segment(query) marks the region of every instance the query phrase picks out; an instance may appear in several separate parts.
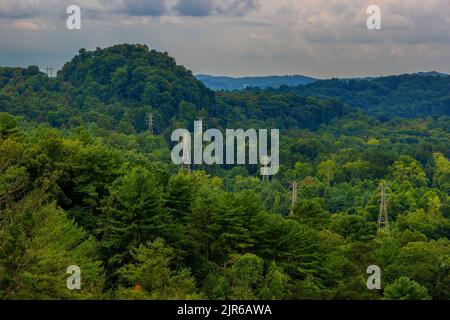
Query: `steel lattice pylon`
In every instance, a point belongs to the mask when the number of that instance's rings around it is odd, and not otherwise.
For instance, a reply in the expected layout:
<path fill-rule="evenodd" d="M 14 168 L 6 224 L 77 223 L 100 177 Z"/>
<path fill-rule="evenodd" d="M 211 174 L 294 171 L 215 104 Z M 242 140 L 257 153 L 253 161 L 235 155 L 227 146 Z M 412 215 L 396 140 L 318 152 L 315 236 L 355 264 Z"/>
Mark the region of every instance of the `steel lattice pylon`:
<path fill-rule="evenodd" d="M 295 206 L 297 205 L 298 195 L 297 196 L 298 190 L 298 185 L 296 181 L 295 180 L 292 184 L 292 194 L 291 201 L 292 199 L 291 205 L 291 209 L 290 214 L 293 215 Z"/>
<path fill-rule="evenodd" d="M 380 200 L 380 204 L 378 222 L 379 229 L 382 230 L 380 229 L 388 230 L 389 224 L 387 207 L 387 203 L 386 186 L 385 182 L 380 183 L 380 195 L 381 199 Z"/>

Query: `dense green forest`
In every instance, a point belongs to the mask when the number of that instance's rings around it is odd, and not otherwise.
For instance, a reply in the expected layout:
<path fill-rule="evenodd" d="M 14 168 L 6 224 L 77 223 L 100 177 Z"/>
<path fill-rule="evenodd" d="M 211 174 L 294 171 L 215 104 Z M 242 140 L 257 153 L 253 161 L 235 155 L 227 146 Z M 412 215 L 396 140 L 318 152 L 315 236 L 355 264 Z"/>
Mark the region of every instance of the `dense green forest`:
<path fill-rule="evenodd" d="M 420 116 L 431 116 L 450 115 L 450 76 L 431 72 L 429 73 L 408 74 L 397 76 L 390 76 L 370 79 L 335 79 L 318 81 L 305 86 L 289 87 L 285 86 L 279 89 L 279 92 L 293 92 L 305 96 L 329 97 L 338 98 L 352 106 L 360 108 L 371 114 L 384 117 L 388 117 L 395 116 L 412 118 Z"/>
<path fill-rule="evenodd" d="M 208 89 L 187 70 L 166 54 L 153 51 L 142 45 L 120 45 L 93 51 L 82 50 L 51 79 L 37 68 L 0 68 L 0 299 L 450 299 L 450 136 L 448 78 L 419 76 L 365 80 L 350 85 L 367 87 L 358 90 L 339 80 L 309 85 L 311 90 L 284 87 L 277 90 L 254 89 L 234 92 L 215 92 Z M 280 128 L 280 172 L 268 181 L 262 181 L 257 166 L 193 166 L 191 173 L 172 163 L 170 134 L 175 128 L 192 127 L 193 120 L 203 118 L 206 128 Z M 378 226 L 381 182 L 387 186 L 389 226 L 380 230 Z M 380 266 L 382 274 L 382 290 L 369 290 L 366 285 L 369 265 Z M 77 264 L 81 269 L 81 290 L 68 290 L 66 268 Z M 298 182 L 298 203 L 291 209 L 290 183 Z M 147 132 L 146 115 L 155 114 L 155 133 Z M 376 94 L 369 87 L 375 84 L 383 93 L 378 103 L 373 103 Z"/>

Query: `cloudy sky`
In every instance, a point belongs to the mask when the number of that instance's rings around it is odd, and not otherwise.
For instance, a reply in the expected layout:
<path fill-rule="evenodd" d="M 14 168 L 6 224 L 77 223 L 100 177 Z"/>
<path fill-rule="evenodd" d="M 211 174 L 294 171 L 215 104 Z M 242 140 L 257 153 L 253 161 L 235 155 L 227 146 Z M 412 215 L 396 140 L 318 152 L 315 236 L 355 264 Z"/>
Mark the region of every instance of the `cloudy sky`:
<path fill-rule="evenodd" d="M 144 43 L 152 48 L 167 52 L 196 73 L 239 76 L 248 75 L 301 74 L 323 78 L 380 75 L 433 70 L 450 73 L 450 0 L 198 0 L 0 0 L 0 66 L 20 66 L 37 65 L 43 69 L 47 66 L 59 68 L 82 48 L 93 49 L 120 43 Z M 66 26 L 66 8 L 74 3 L 82 9 L 82 30 L 68 30 Z M 368 30 L 366 23 L 368 16 L 365 9 L 373 3 L 381 8 L 382 30 Z"/>

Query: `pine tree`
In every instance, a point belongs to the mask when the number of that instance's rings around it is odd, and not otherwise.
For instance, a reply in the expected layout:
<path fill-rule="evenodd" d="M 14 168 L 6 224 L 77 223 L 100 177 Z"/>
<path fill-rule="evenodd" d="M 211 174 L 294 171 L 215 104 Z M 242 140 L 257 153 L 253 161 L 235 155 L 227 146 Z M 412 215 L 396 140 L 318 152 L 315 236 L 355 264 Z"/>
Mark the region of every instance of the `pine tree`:
<path fill-rule="evenodd" d="M 131 250 L 132 259 L 129 263 L 119 270 L 121 286 L 118 291 L 120 298 L 145 299 L 186 299 L 199 298 L 195 292 L 196 285 L 194 280 L 187 269 L 175 270 L 171 267 L 175 259 L 175 251 L 170 247 L 168 247 L 162 239 L 159 238 L 152 242 L 149 242 Z"/>
<path fill-rule="evenodd" d="M 5 226 L 0 233 L 0 299 L 98 299 L 102 297 L 103 279 L 101 263 L 98 259 L 95 239 L 87 236 L 85 232 L 68 219 L 64 211 L 53 204 L 41 206 L 43 199 L 41 192 L 35 192 L 28 195 L 22 200 L 3 212 L 0 218 L 0 225 Z M 67 285 L 67 278 L 71 275 L 67 273 L 67 268 L 73 264 L 81 268 L 81 290 L 68 290 Z"/>
<path fill-rule="evenodd" d="M 391 284 L 386 287 L 384 294 L 385 299 L 390 300 L 430 300 L 430 296 L 429 296 L 426 288 L 422 286 L 418 283 L 406 277 L 401 277 Z"/>
<path fill-rule="evenodd" d="M 121 266 L 129 257 L 129 250 L 138 246 L 143 243 L 153 240 L 159 237 L 166 239 L 172 239 L 177 236 L 175 229 L 175 225 L 169 214 L 163 206 L 163 194 L 161 184 L 157 176 L 148 170 L 142 167 L 135 167 L 126 175 L 120 178 L 113 183 L 110 196 L 104 201 L 102 224 L 103 231 L 102 242 L 103 251 L 107 258 L 108 262 L 108 267 L 114 269 Z"/>

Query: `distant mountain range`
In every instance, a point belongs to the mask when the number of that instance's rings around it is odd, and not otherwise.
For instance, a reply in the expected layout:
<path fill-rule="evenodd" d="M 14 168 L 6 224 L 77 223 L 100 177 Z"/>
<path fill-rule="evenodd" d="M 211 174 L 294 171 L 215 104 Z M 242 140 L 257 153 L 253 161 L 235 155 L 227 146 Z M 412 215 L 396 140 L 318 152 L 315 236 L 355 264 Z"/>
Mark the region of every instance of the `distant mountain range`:
<path fill-rule="evenodd" d="M 216 76 L 200 74 L 195 77 L 202 82 L 207 87 L 212 90 L 219 91 L 221 90 L 226 91 L 243 90 L 247 88 L 257 88 L 266 89 L 268 88 L 277 89 L 283 86 L 295 87 L 309 84 L 320 80 L 315 78 L 299 75 L 271 76 L 247 77 L 238 77 Z M 410 75 L 441 77 L 446 77 L 449 75 L 434 71 L 430 71 L 428 72 L 417 72 Z M 380 78 L 378 77 L 363 77 L 359 78 L 342 78 L 342 80 L 370 80 Z"/>
<path fill-rule="evenodd" d="M 426 76 L 445 77 L 450 76 L 447 74 L 442 73 L 435 71 L 431 71 L 429 72 L 421 72 L 415 73 L 415 75 Z"/>
<path fill-rule="evenodd" d="M 278 88 L 284 85 L 291 86 L 305 85 L 316 81 L 316 79 L 310 77 L 299 75 L 271 76 L 249 77 L 234 77 L 220 76 L 202 75 L 202 74 L 195 77 L 202 82 L 207 88 L 214 90 L 222 90 L 229 91 L 246 89 L 247 87 L 262 88 L 262 89 L 269 88 Z"/>

